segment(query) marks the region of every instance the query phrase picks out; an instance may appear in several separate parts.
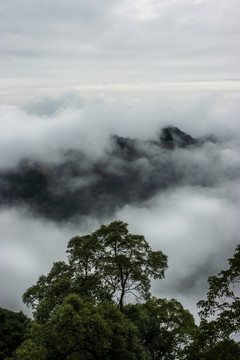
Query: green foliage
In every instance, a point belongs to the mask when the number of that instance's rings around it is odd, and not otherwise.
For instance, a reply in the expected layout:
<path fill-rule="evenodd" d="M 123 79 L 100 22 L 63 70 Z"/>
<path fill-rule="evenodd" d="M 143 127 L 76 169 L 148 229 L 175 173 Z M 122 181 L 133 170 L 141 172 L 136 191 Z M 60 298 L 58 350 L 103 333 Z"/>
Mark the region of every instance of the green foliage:
<path fill-rule="evenodd" d="M 10 356 L 13 351 L 21 344 L 25 337 L 27 332 L 28 327 L 30 323 L 30 319 L 25 315 L 21 312 L 17 313 L 6 309 L 0 308 L 0 359 L 4 359 L 8 356 Z"/>
<path fill-rule="evenodd" d="M 27 339 L 29 340 L 24 341 L 21 345 L 15 352 L 11 358 L 5 359 L 8 360 L 32 360 L 36 359 L 41 360 L 47 360 L 47 350 L 42 346 L 38 344 L 36 344 L 35 339 L 31 340 L 32 339 Z"/>
<path fill-rule="evenodd" d="M 36 284 L 29 288 L 23 295 L 24 302 L 33 308 L 35 320 L 28 329 L 28 338 L 24 339 L 29 321 L 22 313 L 16 314 L 0 308 L 0 329 L 1 333 L 0 348 L 0 359 L 13 360 L 146 360 L 240 360 L 240 345 L 231 339 L 232 334 L 239 335 L 240 327 L 240 299 L 239 295 L 240 273 L 240 244 L 236 249 L 234 256 L 229 261 L 229 269 L 223 270 L 217 275 L 209 278 L 209 291 L 206 299 L 199 302 L 201 321 L 199 327 L 195 325 L 193 316 L 176 300 L 150 298 L 151 279 L 162 279 L 167 268 L 167 257 L 160 251 L 153 251 L 143 236 L 128 233 L 127 224 L 120 221 L 115 221 L 106 226 L 102 226 L 92 234 L 74 237 L 69 241 L 67 250 L 68 262 L 55 262 L 49 274 L 40 276 Z M 126 298 L 129 294 L 139 299 L 145 299 L 146 303 L 126 304 Z M 210 316 L 212 321 L 206 321 Z"/>
<path fill-rule="evenodd" d="M 32 307 L 35 312 L 35 316 L 38 321 L 41 322 L 48 318 L 49 314 L 56 305 L 61 303 L 66 295 L 72 292 L 72 272 L 69 266 L 63 262 L 58 262 L 53 264 L 53 266 L 51 270 L 47 276 L 41 275 L 38 280 L 36 284 L 29 288 L 23 295 L 23 302 Z"/>
<path fill-rule="evenodd" d="M 124 312 L 138 328 L 139 332 L 139 336 L 144 347 L 151 359 L 174 359 L 182 359 L 185 347 L 193 340 L 193 336 L 196 329 L 193 317 L 177 300 L 173 299 L 169 300 L 152 298 L 144 304 L 128 305 L 124 308 Z"/>
<path fill-rule="evenodd" d="M 203 360 L 239 360 L 240 358 L 240 345 L 235 342 L 232 340 L 226 339 L 218 343 L 213 347 L 208 350 L 203 356 Z"/>
<path fill-rule="evenodd" d="M 107 360 L 178 360 L 198 358 L 204 360 L 212 359 L 203 356 L 211 356 L 211 352 L 218 343 L 212 341 L 212 325 L 203 320 L 199 329 L 195 325 L 193 317 L 177 300 L 156 299 L 150 297 L 150 291 L 151 279 L 162 279 L 167 268 L 167 257 L 160 251 L 153 251 L 143 236 L 130 234 L 125 223 L 117 220 L 108 225 L 104 225 L 91 234 L 83 236 L 76 236 L 69 240 L 67 249 L 68 263 L 62 262 L 56 262 L 48 274 L 40 276 L 36 284 L 29 288 L 23 295 L 24 302 L 33 308 L 35 320 L 31 327 L 28 339 L 15 351 L 12 360 L 79 360 L 92 360 L 96 359 Z M 126 298 L 129 294 L 138 299 L 145 299 L 145 303 L 130 304 L 126 305 Z"/>
<path fill-rule="evenodd" d="M 93 297 L 100 302 L 105 300 L 115 302 L 122 311 L 126 295 L 131 294 L 146 299 L 150 296 L 150 292 L 151 278 L 158 279 L 164 278 L 164 273 L 167 268 L 167 256 L 160 251 L 153 251 L 143 236 L 130 234 L 127 228 L 127 224 L 120 221 L 115 221 L 107 226 L 102 226 L 96 231 L 89 235 L 81 236 L 76 236 L 69 241 L 67 250 L 68 256 L 68 264 L 61 262 L 56 262 L 47 276 L 41 275 L 36 284 L 28 289 L 23 296 L 23 301 L 34 310 L 35 319 L 40 323 L 45 323 L 51 314 L 51 312 L 57 304 L 61 304 L 64 298 L 71 293 L 75 293 L 81 296 Z"/>
<path fill-rule="evenodd" d="M 185 359 L 188 360 L 239 360 L 240 358 L 240 347 L 238 343 L 231 339 L 227 339 L 219 341 L 212 340 L 212 331 L 214 330 L 211 325 L 211 323 L 204 322 L 204 324 L 200 324 L 200 326 L 196 332 L 195 338 L 193 342 L 190 346 L 186 348 L 185 355 Z"/>
<path fill-rule="evenodd" d="M 239 335 L 240 329 L 240 300 L 239 296 L 240 272 L 240 246 L 237 246 L 234 256 L 228 260 L 229 264 L 229 269 L 220 271 L 218 275 L 209 277 L 209 290 L 207 294 L 207 300 L 200 300 L 197 305 L 202 308 L 199 314 L 202 320 L 195 335 L 194 341 L 187 350 L 187 360 L 194 360 L 197 358 L 203 360 L 224 360 L 229 359 L 234 360 L 240 358 L 240 346 L 230 337 Z"/>
<path fill-rule="evenodd" d="M 198 360 L 203 360 L 206 353 L 216 345 L 217 340 L 215 337 L 215 331 L 213 325 L 212 327 L 212 323 L 208 323 L 205 319 L 202 319 L 200 324 L 195 330 L 193 334 L 193 342 L 185 348 L 185 352 L 184 350 L 185 355 L 184 359 L 191 360 L 200 359 Z"/>
<path fill-rule="evenodd" d="M 37 359 L 46 360 L 55 360 L 68 359 L 75 360 L 79 359 L 86 360 L 100 359 L 139 360 L 148 358 L 137 336 L 137 329 L 120 311 L 115 305 L 105 302 L 100 304 L 96 304 L 92 301 L 85 301 L 77 295 L 70 295 L 64 299 L 63 303 L 55 307 L 48 321 L 44 324 L 34 324 L 32 327 L 30 340 L 24 342 L 15 354 L 13 360 L 33 360 Z"/>
<path fill-rule="evenodd" d="M 167 256 L 160 251 L 153 251 L 143 236 L 130 234 L 127 229 L 127 224 L 120 221 L 116 221 L 107 226 L 102 226 L 92 235 L 95 241 L 101 244 L 103 251 L 97 260 L 96 265 L 96 271 L 101 274 L 102 286 L 106 288 L 122 311 L 124 301 L 124 297 L 128 294 L 132 294 L 141 298 L 147 299 L 150 295 L 149 291 L 151 283 L 150 278 L 159 279 L 164 278 L 164 273 L 167 268 Z M 74 247 L 80 245 L 76 244 L 72 246 L 71 241 L 69 244 L 70 254 Z"/>
<path fill-rule="evenodd" d="M 214 320 L 211 321 L 211 325 L 215 332 L 215 335 L 220 339 L 228 339 L 231 334 L 238 334 L 240 331 L 240 299 L 239 294 L 240 286 L 239 288 L 240 280 L 240 245 L 238 245 L 235 252 L 234 256 L 228 260 L 229 264 L 229 269 L 220 271 L 218 275 L 209 277 L 208 281 L 209 285 L 209 290 L 207 296 L 207 300 L 202 300 L 198 302 L 198 307 L 203 308 L 199 313 L 202 319 L 207 318 L 210 316 L 215 316 Z"/>

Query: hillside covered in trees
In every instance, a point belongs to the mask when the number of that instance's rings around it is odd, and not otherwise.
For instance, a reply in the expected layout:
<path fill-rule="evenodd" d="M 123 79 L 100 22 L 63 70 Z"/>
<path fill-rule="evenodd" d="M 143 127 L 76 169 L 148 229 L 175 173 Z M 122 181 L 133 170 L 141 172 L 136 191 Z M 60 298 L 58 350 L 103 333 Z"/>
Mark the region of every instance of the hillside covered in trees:
<path fill-rule="evenodd" d="M 209 278 L 209 290 L 206 300 L 199 301 L 201 323 L 197 326 L 192 315 L 177 300 L 151 297 L 151 279 L 162 279 L 167 269 L 167 256 L 161 251 L 153 251 L 143 236 L 129 233 L 126 222 L 115 221 L 108 225 L 103 225 L 96 231 L 88 235 L 75 237 L 70 240 L 67 248 L 68 262 L 61 261 L 54 263 L 49 273 L 40 276 L 36 284 L 27 289 L 23 296 L 23 302 L 33 310 L 33 320 L 28 319 L 23 313 L 17 313 L 4 309 L 0 309 L 1 325 L 0 359 L 17 360 L 62 360 L 127 359 L 166 360 L 183 359 L 190 360 L 236 360 L 240 358 L 240 347 L 238 340 L 240 329 L 240 321 L 238 289 L 240 270 L 240 247 L 237 247 L 233 258 L 229 259 L 229 268 Z"/>

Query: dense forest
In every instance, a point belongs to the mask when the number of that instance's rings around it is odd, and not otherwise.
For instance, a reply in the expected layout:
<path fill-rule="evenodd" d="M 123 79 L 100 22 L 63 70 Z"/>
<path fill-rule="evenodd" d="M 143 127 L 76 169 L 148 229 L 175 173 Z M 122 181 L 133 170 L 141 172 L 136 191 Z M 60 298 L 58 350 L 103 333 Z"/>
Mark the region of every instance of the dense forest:
<path fill-rule="evenodd" d="M 103 225 L 93 233 L 83 236 L 76 236 L 69 240 L 67 250 L 68 262 L 61 261 L 54 263 L 49 273 L 40 276 L 36 284 L 27 289 L 23 296 L 23 302 L 33 310 L 33 319 L 29 319 L 22 312 L 16 313 L 6 309 L 0 309 L 0 359 L 11 360 L 74 360 L 78 359 L 87 360 L 122 360 L 173 360 L 177 359 L 188 360 L 236 360 L 240 358 L 240 346 L 238 337 L 240 332 L 240 301 L 238 288 L 240 280 L 240 246 L 237 247 L 227 270 L 223 270 L 216 276 L 209 277 L 209 289 L 205 299 L 198 302 L 200 320 L 200 324 L 196 325 L 193 316 L 175 299 L 154 298 L 150 293 L 151 279 L 163 279 L 167 266 L 167 256 L 161 251 L 153 251 L 143 236 L 129 233 L 126 222 L 115 221 L 108 225 Z"/>

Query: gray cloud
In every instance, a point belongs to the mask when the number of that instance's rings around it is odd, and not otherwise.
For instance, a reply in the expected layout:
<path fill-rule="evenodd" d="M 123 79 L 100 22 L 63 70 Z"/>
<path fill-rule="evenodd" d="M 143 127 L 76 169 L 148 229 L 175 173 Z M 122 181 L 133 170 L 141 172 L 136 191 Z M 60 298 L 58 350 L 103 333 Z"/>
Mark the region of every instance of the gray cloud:
<path fill-rule="evenodd" d="M 90 100 L 85 97 L 81 97 L 76 93 L 69 95 L 35 97 L 30 101 L 22 103 L 20 108 L 18 105 L 0 105 L 1 130 L 0 137 L 0 161 L 1 167 L 10 166 L 17 163 L 21 158 L 30 156 L 50 160 L 56 158 L 56 149 L 80 149 L 95 158 L 103 153 L 110 135 L 115 134 L 125 137 L 137 138 L 143 140 L 157 138 L 158 133 L 161 128 L 170 124 L 174 124 L 195 137 L 199 137 L 213 133 L 221 140 L 238 140 L 240 136 L 239 121 L 240 109 L 238 99 L 226 93 L 214 94 L 199 96 L 193 98 L 189 95 L 182 98 L 176 98 L 172 95 L 158 95 L 148 104 L 142 101 L 145 94 L 141 95 L 140 103 L 126 104 L 115 99 L 112 103 L 108 101 L 109 93 L 102 101 L 97 94 Z M 48 116 L 49 112 L 54 114 Z"/>
<path fill-rule="evenodd" d="M 49 116 L 53 115 L 57 112 L 59 112 L 64 109 L 77 109 L 83 107 L 84 101 L 75 93 L 67 93 L 63 95 L 56 97 L 51 97 L 46 95 L 40 98 L 38 97 L 34 98 L 30 101 L 23 105 L 23 109 L 29 114 L 34 114 L 40 116 Z"/>
<path fill-rule="evenodd" d="M 207 277 L 225 266 L 227 258 L 231 256 L 238 241 L 238 230 L 240 202 L 239 179 L 240 164 L 239 147 L 240 132 L 238 121 L 239 108 L 235 100 L 227 97 L 209 96 L 188 105 L 189 101 L 172 100 L 162 105 L 131 107 L 118 104 L 91 103 L 77 106 L 74 99 L 72 107 L 62 105 L 51 115 L 28 114 L 17 106 L 1 106 L 1 116 L 4 132 L 1 136 L 1 167 L 2 185 L 11 188 L 12 203 L 9 197 L 2 197 L 2 207 L 0 213 L 1 245 L 1 280 L 2 286 L 1 305 L 18 310 L 22 308 L 21 295 L 26 288 L 35 282 L 39 275 L 48 271 L 53 261 L 66 258 L 65 250 L 67 242 L 73 235 L 91 232 L 101 224 L 118 218 L 129 223 L 130 231 L 144 235 L 154 249 L 162 249 L 169 257 L 169 266 L 165 280 L 153 284 L 153 293 L 158 296 L 176 297 L 196 314 L 195 302 L 205 295 L 207 288 Z M 168 149 L 159 146 L 159 130 L 171 121 L 196 138 L 208 133 L 215 133 L 220 140 L 216 143 L 208 142 L 197 147 Z M 33 191 L 33 197 L 16 197 L 20 183 Z M 111 141 L 110 134 L 118 134 L 128 138 L 127 147 L 121 149 L 116 139 Z M 40 100 L 42 113 L 47 114 L 49 102 Z M 61 210 L 61 221 L 52 215 L 55 206 Z M 36 187 L 32 179 L 39 176 L 43 181 L 41 187 Z M 82 214 L 76 223 L 75 212 L 80 210 Z M 31 103 L 31 112 L 38 112 L 38 101 L 36 110 Z M 29 158 L 27 162 L 19 164 L 21 158 Z M 44 182 L 47 178 L 47 196 Z M 42 195 L 44 202 L 40 205 Z"/>

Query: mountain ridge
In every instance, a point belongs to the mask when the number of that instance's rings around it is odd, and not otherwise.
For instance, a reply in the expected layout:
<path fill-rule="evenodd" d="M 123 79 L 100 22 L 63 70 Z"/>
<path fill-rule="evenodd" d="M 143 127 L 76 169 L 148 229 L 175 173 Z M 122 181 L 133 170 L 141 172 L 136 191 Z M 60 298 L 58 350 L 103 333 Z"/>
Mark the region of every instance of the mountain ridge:
<path fill-rule="evenodd" d="M 35 216 L 42 216 L 53 221 L 63 221 L 76 219 L 87 215 L 108 216 L 118 209 L 128 204 L 136 206 L 148 200 L 158 192 L 173 186 L 178 186 L 184 183 L 191 185 L 201 185 L 201 179 L 196 172 L 192 180 L 186 179 L 186 170 L 180 167 L 173 155 L 174 153 L 178 154 L 178 148 L 184 151 L 193 150 L 203 145 L 205 141 L 194 138 L 176 127 L 166 127 L 161 131 L 158 141 L 154 140 L 145 141 L 141 140 L 121 137 L 117 135 L 112 135 L 110 143 L 103 156 L 95 160 L 91 159 L 82 151 L 74 149 L 66 151 L 59 156 L 59 161 L 54 163 L 43 160 L 22 159 L 15 168 L 0 170 L 0 203 L 2 207 L 24 206 Z"/>

